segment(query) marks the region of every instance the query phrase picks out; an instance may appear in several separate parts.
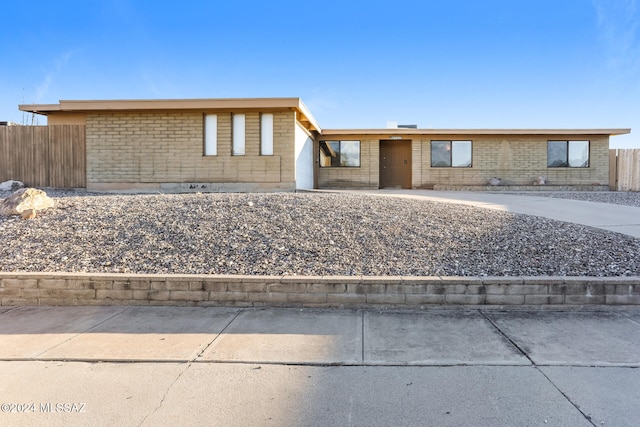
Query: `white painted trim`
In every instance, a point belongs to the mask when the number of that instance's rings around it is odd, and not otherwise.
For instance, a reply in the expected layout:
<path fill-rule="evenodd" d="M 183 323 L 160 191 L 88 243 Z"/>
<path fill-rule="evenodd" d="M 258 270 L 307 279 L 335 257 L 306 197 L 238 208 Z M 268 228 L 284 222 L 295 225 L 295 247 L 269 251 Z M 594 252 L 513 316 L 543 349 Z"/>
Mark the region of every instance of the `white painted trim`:
<path fill-rule="evenodd" d="M 245 155 L 245 114 L 233 114 L 233 150 L 232 154 L 235 156 L 240 155 Z"/>
<path fill-rule="evenodd" d="M 205 117 L 205 139 L 204 156 L 213 156 L 217 155 L 217 114 L 207 114 Z"/>
<path fill-rule="evenodd" d="M 271 113 L 262 113 L 261 116 L 261 155 L 274 155 L 274 144 L 273 131 L 274 115 Z"/>

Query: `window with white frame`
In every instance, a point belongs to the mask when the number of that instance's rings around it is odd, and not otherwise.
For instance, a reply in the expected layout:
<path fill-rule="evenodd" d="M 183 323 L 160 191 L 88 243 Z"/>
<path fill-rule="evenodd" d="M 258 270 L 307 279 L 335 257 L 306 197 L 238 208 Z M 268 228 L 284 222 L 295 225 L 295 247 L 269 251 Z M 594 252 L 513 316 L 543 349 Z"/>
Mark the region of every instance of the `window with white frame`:
<path fill-rule="evenodd" d="M 245 155 L 245 114 L 233 114 L 233 120 L 232 125 L 233 129 L 232 136 L 233 140 L 232 149 L 232 155 L 237 156 L 241 155 Z"/>
<path fill-rule="evenodd" d="M 261 116 L 261 155 L 273 155 L 273 114 L 269 113 L 262 113 Z"/>
<path fill-rule="evenodd" d="M 217 114 L 205 114 L 205 131 L 204 156 L 217 156 Z"/>
<path fill-rule="evenodd" d="M 589 168 L 589 153 L 590 149 L 589 145 L 589 141 L 580 141 L 576 140 L 572 141 L 568 140 L 569 141 L 548 141 L 547 154 L 547 167 L 550 168 L 562 167 L 577 168 Z"/>

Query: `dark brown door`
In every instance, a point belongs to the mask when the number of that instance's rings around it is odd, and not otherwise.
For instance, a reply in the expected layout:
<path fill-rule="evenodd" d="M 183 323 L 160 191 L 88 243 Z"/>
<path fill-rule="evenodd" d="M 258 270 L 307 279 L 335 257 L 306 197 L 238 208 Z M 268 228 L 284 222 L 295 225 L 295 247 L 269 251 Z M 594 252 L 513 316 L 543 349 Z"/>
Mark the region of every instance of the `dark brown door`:
<path fill-rule="evenodd" d="M 411 141 L 380 141 L 380 188 L 397 188 L 410 189 L 412 183 L 411 168 Z"/>

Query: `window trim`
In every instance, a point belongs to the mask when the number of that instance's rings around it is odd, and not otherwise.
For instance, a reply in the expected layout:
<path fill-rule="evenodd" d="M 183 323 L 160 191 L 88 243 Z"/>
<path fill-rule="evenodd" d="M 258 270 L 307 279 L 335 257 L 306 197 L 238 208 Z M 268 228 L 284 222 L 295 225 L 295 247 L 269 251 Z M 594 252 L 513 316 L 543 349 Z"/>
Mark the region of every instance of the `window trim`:
<path fill-rule="evenodd" d="M 448 168 L 465 169 L 473 167 L 473 140 L 430 140 L 430 168 Z M 468 142 L 470 145 L 470 157 L 468 166 L 454 166 L 453 163 L 454 142 Z M 450 148 L 449 149 L 449 160 L 448 165 L 434 165 L 433 152 L 433 143 L 448 143 Z"/>
<path fill-rule="evenodd" d="M 203 123 L 204 128 L 203 155 L 209 157 L 218 155 L 217 150 L 217 139 L 218 129 L 217 131 L 218 119 L 217 114 L 205 114 Z"/>
<path fill-rule="evenodd" d="M 319 167 L 324 169 L 325 168 L 362 168 L 362 144 L 361 140 L 319 140 L 319 151 L 323 151 L 322 144 L 326 145 L 331 142 L 336 142 L 340 144 L 340 149 L 338 153 L 338 165 L 336 166 L 331 165 L 327 166 L 323 166 L 321 161 L 319 159 Z M 349 143 L 358 142 L 358 166 L 345 165 L 341 165 L 341 155 L 342 151 L 341 147 L 343 142 L 351 142 Z"/>
<path fill-rule="evenodd" d="M 239 113 L 237 114 L 232 114 L 232 156 L 242 156 L 246 155 L 246 115 L 243 113 Z"/>
<path fill-rule="evenodd" d="M 274 156 L 274 113 L 260 113 L 260 156 Z"/>

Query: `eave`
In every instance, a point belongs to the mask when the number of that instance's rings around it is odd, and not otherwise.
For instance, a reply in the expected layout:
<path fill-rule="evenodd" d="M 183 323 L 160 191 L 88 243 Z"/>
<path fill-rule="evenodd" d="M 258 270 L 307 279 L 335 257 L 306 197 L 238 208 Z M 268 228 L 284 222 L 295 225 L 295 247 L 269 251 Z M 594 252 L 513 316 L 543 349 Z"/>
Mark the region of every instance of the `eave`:
<path fill-rule="evenodd" d="M 60 100 L 58 104 L 25 104 L 19 105 L 19 110 L 32 113 L 44 115 L 60 112 L 70 112 L 83 113 L 113 111 L 126 112 L 169 111 L 235 111 L 239 112 L 262 111 L 295 111 L 297 119 L 307 130 L 320 132 L 320 127 L 303 102 L 298 98 L 220 98 L 216 99 L 184 99 L 162 100 L 155 99 L 143 100 Z"/>
<path fill-rule="evenodd" d="M 470 135 L 555 135 L 559 136 L 566 135 L 606 135 L 611 136 L 631 133 L 629 128 L 580 129 L 486 129 L 418 129 L 396 128 L 391 129 L 386 128 L 382 129 L 322 129 L 321 137 L 326 138 L 340 136 L 368 136 L 381 139 L 394 139 L 394 137 L 411 136 L 452 135 L 457 135 L 461 136 Z"/>

